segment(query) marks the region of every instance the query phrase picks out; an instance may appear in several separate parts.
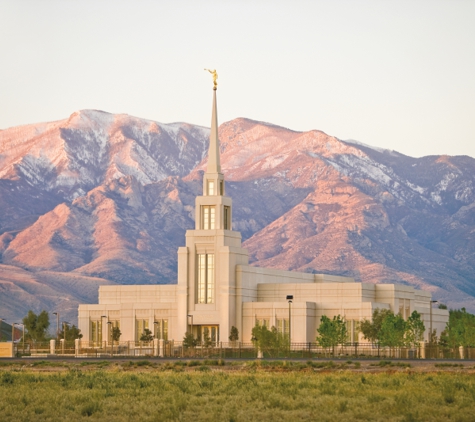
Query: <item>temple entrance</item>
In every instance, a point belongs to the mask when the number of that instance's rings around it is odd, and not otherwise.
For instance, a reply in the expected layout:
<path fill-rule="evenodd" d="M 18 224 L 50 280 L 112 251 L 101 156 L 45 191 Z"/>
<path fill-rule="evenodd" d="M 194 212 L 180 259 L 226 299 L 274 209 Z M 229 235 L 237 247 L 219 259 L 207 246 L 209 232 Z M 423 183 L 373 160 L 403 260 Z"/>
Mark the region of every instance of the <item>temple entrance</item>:
<path fill-rule="evenodd" d="M 219 340 L 219 325 L 199 325 L 194 327 L 194 333 L 200 342 L 204 342 L 209 341 L 216 344 Z"/>

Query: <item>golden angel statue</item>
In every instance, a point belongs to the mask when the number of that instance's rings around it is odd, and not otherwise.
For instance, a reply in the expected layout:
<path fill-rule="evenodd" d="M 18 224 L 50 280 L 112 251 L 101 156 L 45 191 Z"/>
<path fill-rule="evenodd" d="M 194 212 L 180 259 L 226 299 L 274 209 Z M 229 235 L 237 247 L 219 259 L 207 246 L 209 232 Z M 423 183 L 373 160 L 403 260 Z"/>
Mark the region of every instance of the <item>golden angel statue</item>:
<path fill-rule="evenodd" d="M 217 81 L 218 75 L 216 70 L 204 69 L 205 70 L 206 70 L 211 73 L 213 77 L 214 89 L 217 89 Z"/>

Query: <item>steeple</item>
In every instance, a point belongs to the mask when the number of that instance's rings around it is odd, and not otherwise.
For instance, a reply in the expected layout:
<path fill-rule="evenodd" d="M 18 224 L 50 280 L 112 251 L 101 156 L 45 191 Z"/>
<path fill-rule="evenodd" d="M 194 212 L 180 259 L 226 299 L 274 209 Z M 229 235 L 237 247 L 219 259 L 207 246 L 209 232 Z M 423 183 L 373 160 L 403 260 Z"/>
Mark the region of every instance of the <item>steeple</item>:
<path fill-rule="evenodd" d="M 203 195 L 196 198 L 196 215 L 195 224 L 196 230 L 223 230 L 232 231 L 232 226 L 231 220 L 232 214 L 232 203 L 231 198 L 225 196 L 225 188 L 224 177 L 221 171 L 218 131 L 217 106 L 216 94 L 217 88 L 217 74 L 216 70 L 204 69 L 209 71 L 213 76 L 213 97 L 211 126 L 207 168 L 203 178 Z"/>
<path fill-rule="evenodd" d="M 217 101 L 216 96 L 217 86 L 213 86 L 213 97 L 212 114 L 211 125 L 210 138 L 208 158 L 208 164 L 206 173 L 221 173 L 220 159 L 219 148 L 218 127 L 217 112 Z"/>
<path fill-rule="evenodd" d="M 209 150 L 208 153 L 208 162 L 207 169 L 204 175 L 203 182 L 203 196 L 224 196 L 224 178 L 221 172 L 218 130 L 217 107 L 216 90 L 217 92 L 217 74 L 216 70 L 204 69 L 209 71 L 213 76 L 213 99 L 211 124 Z"/>

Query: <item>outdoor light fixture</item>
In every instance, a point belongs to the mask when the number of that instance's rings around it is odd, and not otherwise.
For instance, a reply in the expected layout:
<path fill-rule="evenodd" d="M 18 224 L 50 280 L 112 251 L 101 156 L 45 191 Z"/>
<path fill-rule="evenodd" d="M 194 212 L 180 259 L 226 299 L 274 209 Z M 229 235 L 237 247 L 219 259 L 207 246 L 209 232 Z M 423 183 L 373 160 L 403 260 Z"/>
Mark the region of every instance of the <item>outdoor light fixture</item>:
<path fill-rule="evenodd" d="M 56 315 L 57 319 L 57 325 L 56 336 L 56 340 L 59 341 L 59 322 L 60 316 L 59 312 L 53 312 L 53 315 Z"/>
<path fill-rule="evenodd" d="M 290 358 L 291 344 L 291 306 L 293 299 L 293 295 L 287 295 L 286 298 L 289 304 L 289 356 Z"/>

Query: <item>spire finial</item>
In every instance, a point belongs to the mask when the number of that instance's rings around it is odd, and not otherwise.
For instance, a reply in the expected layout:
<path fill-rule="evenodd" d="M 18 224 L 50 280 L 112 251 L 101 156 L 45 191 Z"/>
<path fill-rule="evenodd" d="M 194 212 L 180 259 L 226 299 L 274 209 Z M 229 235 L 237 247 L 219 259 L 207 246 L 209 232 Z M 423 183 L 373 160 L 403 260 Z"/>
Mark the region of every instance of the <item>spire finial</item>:
<path fill-rule="evenodd" d="M 217 74 L 216 70 L 204 69 L 209 71 L 213 76 L 213 80 L 214 84 L 211 126 L 210 134 L 210 138 L 208 160 L 207 173 L 221 173 L 220 159 L 219 148 L 218 127 L 217 108 L 216 93 L 217 87 Z"/>
<path fill-rule="evenodd" d="M 204 71 L 205 70 L 212 74 L 213 78 L 214 87 L 212 88 L 215 90 L 217 90 L 217 81 L 218 75 L 216 70 L 214 69 L 215 70 L 206 69 L 205 67 Z"/>

